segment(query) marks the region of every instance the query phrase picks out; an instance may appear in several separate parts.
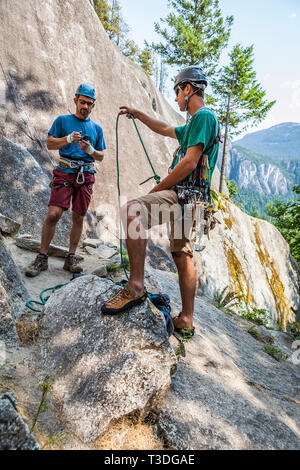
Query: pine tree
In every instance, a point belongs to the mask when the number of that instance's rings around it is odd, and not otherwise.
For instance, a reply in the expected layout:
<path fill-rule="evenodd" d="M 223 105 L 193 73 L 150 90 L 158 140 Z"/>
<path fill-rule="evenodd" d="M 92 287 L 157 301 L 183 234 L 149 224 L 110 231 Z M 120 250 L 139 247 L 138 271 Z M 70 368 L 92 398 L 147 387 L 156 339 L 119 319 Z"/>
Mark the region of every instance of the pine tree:
<path fill-rule="evenodd" d="M 121 6 L 118 0 L 111 0 L 109 3 L 109 0 L 94 0 L 94 7 L 97 14 L 102 23 L 102 24 L 110 39 L 122 49 L 126 42 L 126 37 L 129 31 L 129 28 L 123 17 L 122 18 Z"/>
<path fill-rule="evenodd" d="M 176 65 L 180 67 L 194 65 L 200 65 L 209 76 L 213 75 L 219 60 L 222 49 L 227 45 L 233 20 L 233 16 L 227 17 L 224 21 L 219 6 L 219 0 L 168 0 L 169 6 L 175 9 L 165 19 L 161 19 L 161 23 L 155 23 L 155 31 L 166 41 L 158 44 L 152 44 L 152 48 L 170 65 Z"/>
<path fill-rule="evenodd" d="M 232 199 L 233 199 L 234 196 L 237 196 L 238 192 L 238 187 L 236 181 L 232 180 L 233 181 L 227 180 L 226 181 L 227 188 L 229 192 L 229 198 Z"/>
<path fill-rule="evenodd" d="M 151 53 L 152 52 L 148 49 L 146 48 L 142 50 L 141 50 L 138 56 L 138 62 L 147 74 L 151 76 L 153 72 L 153 68 L 152 70 L 153 64 L 153 59 Z"/>
<path fill-rule="evenodd" d="M 253 67 L 253 46 L 243 48 L 240 44 L 237 44 L 229 55 L 230 61 L 229 65 L 222 68 L 219 72 L 218 79 L 213 80 L 211 84 L 216 98 L 216 102 L 215 110 L 218 116 L 221 125 L 225 126 L 225 130 L 221 171 L 220 186 L 219 191 L 223 193 L 226 159 L 226 154 L 228 138 L 241 132 L 246 130 L 249 126 L 256 125 L 264 119 L 269 111 L 275 103 L 275 101 L 268 102 L 265 98 L 266 93 L 256 79 L 256 73 Z"/>
<path fill-rule="evenodd" d="M 138 55 L 140 51 L 138 45 L 132 40 L 127 39 L 124 43 L 122 50 L 123 55 L 127 57 L 133 61 L 136 62 L 138 61 Z"/>
<path fill-rule="evenodd" d="M 111 14 L 112 14 L 110 5 L 104 0 L 94 0 L 94 7 L 97 14 L 105 30 L 110 35 L 113 31 L 113 27 L 111 24 Z"/>

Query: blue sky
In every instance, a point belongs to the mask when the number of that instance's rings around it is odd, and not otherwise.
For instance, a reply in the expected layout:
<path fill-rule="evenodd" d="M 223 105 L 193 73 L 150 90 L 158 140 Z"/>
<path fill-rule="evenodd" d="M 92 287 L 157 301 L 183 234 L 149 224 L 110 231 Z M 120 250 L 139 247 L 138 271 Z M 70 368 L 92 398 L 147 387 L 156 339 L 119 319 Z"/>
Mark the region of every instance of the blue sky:
<path fill-rule="evenodd" d="M 272 100 L 276 99 L 277 103 L 270 112 L 266 120 L 257 127 L 249 131 L 256 131 L 283 122 L 300 122 L 300 0 L 253 0 L 249 1 L 235 0 L 220 0 L 220 6 L 224 15 L 234 15 L 234 21 L 231 37 L 227 52 L 238 42 L 245 46 L 254 44 L 255 66 L 258 80 L 266 91 L 268 99 Z M 167 16 L 169 11 L 167 0 L 120 0 L 123 16 L 131 29 L 128 35 L 143 48 L 144 40 L 157 42 L 159 38 L 154 31 L 154 23 Z M 170 85 L 169 86 L 169 100 L 176 108 Z M 222 62 L 226 62 L 227 53 L 223 53 Z"/>

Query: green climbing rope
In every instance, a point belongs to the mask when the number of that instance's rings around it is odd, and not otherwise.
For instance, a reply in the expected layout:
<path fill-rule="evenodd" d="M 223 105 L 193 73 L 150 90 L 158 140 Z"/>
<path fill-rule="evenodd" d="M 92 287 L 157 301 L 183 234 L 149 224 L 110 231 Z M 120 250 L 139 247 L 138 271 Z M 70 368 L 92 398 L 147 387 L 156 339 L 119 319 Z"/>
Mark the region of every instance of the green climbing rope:
<path fill-rule="evenodd" d="M 150 180 L 154 178 L 157 184 L 161 183 L 160 182 L 160 176 L 156 173 L 150 158 L 148 154 L 146 149 L 139 131 L 134 118 L 132 114 L 131 117 L 137 132 L 139 138 L 141 143 L 144 150 L 149 163 L 154 174 L 155 175 L 151 177 L 143 182 L 139 184 L 142 185 Z"/>
<path fill-rule="evenodd" d="M 31 306 L 31 304 L 44 305 L 45 305 L 46 301 L 49 299 L 50 295 L 44 297 L 43 294 L 48 291 L 53 291 L 50 293 L 53 293 L 58 289 L 64 286 L 69 283 L 65 283 L 63 284 L 59 284 L 53 287 L 48 288 L 43 290 L 40 294 L 40 297 L 41 301 L 39 302 L 40 301 L 31 300 L 31 299 L 26 302 L 26 307 L 27 307 L 32 310 L 37 312 L 41 312 L 41 310 L 39 310 Z"/>
<path fill-rule="evenodd" d="M 119 143 L 118 128 L 120 115 L 118 115 L 116 122 L 116 154 L 117 176 L 118 197 L 119 213 L 119 219 L 120 241 L 120 249 L 121 261 L 124 272 L 127 279 L 129 279 L 125 264 L 123 257 L 122 236 L 122 232 L 121 209 L 121 202 L 120 179 L 119 156 Z M 154 178 L 157 184 L 160 182 L 160 176 L 156 173 L 150 158 L 148 154 L 137 126 L 133 115 L 130 116 L 134 124 L 145 153 L 154 175 L 146 180 L 139 185 L 141 185 Z"/>

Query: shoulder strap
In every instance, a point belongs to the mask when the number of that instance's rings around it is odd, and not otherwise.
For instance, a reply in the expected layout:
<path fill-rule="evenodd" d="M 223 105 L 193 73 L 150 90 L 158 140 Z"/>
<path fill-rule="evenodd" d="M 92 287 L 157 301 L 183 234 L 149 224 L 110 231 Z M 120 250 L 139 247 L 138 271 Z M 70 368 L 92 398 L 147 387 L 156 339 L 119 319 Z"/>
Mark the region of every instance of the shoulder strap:
<path fill-rule="evenodd" d="M 195 184 L 196 186 L 200 186 L 201 174 L 201 168 L 203 167 L 204 163 L 204 159 L 207 154 L 220 142 L 222 142 L 221 139 L 221 129 L 219 125 L 218 129 L 218 133 L 212 145 L 207 149 L 205 153 L 203 152 L 200 158 L 196 168 L 196 180 Z"/>

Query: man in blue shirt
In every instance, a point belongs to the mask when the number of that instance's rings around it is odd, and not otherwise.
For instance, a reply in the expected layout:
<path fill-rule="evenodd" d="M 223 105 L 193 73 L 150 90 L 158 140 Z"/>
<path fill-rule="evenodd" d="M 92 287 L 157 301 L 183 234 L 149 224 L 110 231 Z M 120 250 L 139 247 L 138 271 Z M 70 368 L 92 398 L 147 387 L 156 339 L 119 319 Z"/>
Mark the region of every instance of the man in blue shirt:
<path fill-rule="evenodd" d="M 59 116 L 52 125 L 48 133 L 47 146 L 48 150 L 59 150 L 60 159 L 57 167 L 53 172 L 52 188 L 47 216 L 44 223 L 42 231 L 40 253 L 26 271 L 26 275 L 30 277 L 37 276 L 40 272 L 48 269 L 48 249 L 55 232 L 56 226 L 64 211 L 69 209 L 72 200 L 72 225 L 70 236 L 69 252 L 63 267 L 73 273 L 80 273 L 83 269 L 78 266 L 75 254 L 82 232 L 84 218 L 88 209 L 92 194 L 92 189 L 95 179 L 94 161 L 102 161 L 104 157 L 103 151 L 106 147 L 101 127 L 90 119 L 90 115 L 95 106 L 96 96 L 95 90 L 91 85 L 82 84 L 77 88 L 74 100 L 76 107 L 76 114 Z"/>

